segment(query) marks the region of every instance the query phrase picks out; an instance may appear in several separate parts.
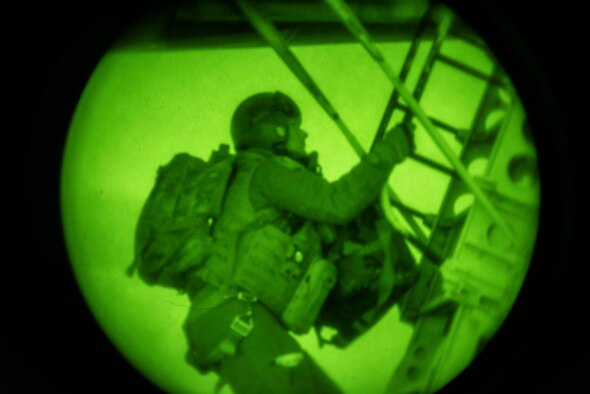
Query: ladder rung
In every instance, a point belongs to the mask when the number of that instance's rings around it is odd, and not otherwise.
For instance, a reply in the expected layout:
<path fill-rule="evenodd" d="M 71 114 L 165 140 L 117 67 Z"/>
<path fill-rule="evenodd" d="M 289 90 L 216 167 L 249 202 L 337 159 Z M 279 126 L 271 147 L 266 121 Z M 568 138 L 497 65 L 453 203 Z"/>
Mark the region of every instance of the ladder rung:
<path fill-rule="evenodd" d="M 413 153 L 409 155 L 410 158 L 423 164 L 431 167 L 439 171 L 451 176 L 455 176 L 456 174 L 455 170 L 454 170 L 443 165 L 424 156 L 420 155 L 416 153 Z"/>
<path fill-rule="evenodd" d="M 456 68 L 472 76 L 490 83 L 500 87 L 504 87 L 505 86 L 504 82 L 497 78 L 486 74 L 476 69 L 458 61 L 440 53 L 439 53 L 437 57 L 438 60 L 446 64 Z"/>
<path fill-rule="evenodd" d="M 464 136 L 466 132 L 450 125 L 449 124 L 435 118 L 430 117 L 431 122 L 436 126 L 447 131 L 452 133 L 456 136 Z M 397 107 L 399 109 L 407 113 L 412 113 L 411 109 L 404 104 L 400 103 L 399 103 Z"/>
<path fill-rule="evenodd" d="M 401 211 L 403 211 L 412 215 L 420 218 L 423 219 L 427 216 L 427 214 L 417 210 L 417 209 L 409 207 L 398 201 L 391 200 L 391 204 L 395 207 L 399 209 Z"/>
<path fill-rule="evenodd" d="M 402 212 L 413 216 L 418 218 L 422 220 L 422 221 L 426 227 L 432 227 L 432 226 L 438 215 L 425 213 L 414 208 L 407 206 L 402 203 L 398 201 L 391 200 L 391 204 Z"/>

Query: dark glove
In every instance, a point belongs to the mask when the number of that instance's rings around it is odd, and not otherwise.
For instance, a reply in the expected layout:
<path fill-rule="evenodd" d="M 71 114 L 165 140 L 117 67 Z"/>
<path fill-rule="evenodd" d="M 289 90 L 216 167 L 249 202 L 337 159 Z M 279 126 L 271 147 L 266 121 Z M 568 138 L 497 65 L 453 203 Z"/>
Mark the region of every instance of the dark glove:
<path fill-rule="evenodd" d="M 389 162 L 396 164 L 403 161 L 406 157 L 412 153 L 415 147 L 414 144 L 414 126 L 411 124 L 401 124 L 396 126 L 386 133 L 385 137 L 374 148 L 371 154 L 376 156 L 380 161 Z"/>

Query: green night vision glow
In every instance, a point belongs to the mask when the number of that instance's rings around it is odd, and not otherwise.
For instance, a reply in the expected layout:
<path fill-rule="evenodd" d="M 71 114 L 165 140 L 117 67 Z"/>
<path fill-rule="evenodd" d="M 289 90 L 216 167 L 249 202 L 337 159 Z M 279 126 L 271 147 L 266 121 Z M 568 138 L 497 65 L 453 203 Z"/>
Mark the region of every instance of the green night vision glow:
<path fill-rule="evenodd" d="M 442 142 L 466 170 L 462 176 L 409 104 L 400 96 L 389 118 L 383 116 L 395 88 L 363 46 L 344 29 L 340 38 L 326 37 L 316 31 L 313 40 L 289 45 L 293 57 L 302 66 L 365 152 L 369 152 L 381 123 L 386 120 L 386 131 L 400 124 L 413 124 L 413 153 L 394 166 L 386 183 L 395 198 L 390 193 L 374 195 L 374 210 L 354 218 L 355 227 L 339 223 L 332 228 L 332 238 L 322 232 L 321 223 L 312 221 L 317 237 L 304 238 L 302 248 L 311 247 L 311 238 L 323 243 L 317 253 L 322 259 L 305 262 L 306 254 L 290 250 L 284 263 L 295 281 L 287 294 L 306 308 L 324 307 L 311 323 L 324 322 L 316 328 L 303 325 L 302 333 L 284 328 L 285 342 L 295 340 L 323 372 L 320 379 L 333 382 L 343 393 L 434 392 L 460 374 L 476 358 L 482 343 L 489 341 L 507 316 L 520 290 L 536 240 L 541 182 L 537 173 L 536 151 L 526 119 L 526 114 L 508 77 L 480 39 L 465 40 L 448 35 L 437 49 L 434 33 L 421 38 L 403 85 L 412 93 L 419 89 L 416 100 L 428 116 Z M 323 178 L 334 183 L 362 161 L 342 130 L 271 45 L 253 29 L 240 35 L 214 35 L 167 42 L 145 34 L 143 40 L 126 38 L 102 57 L 84 91 L 72 119 L 64 155 L 61 182 L 62 215 L 69 256 L 82 294 L 101 327 L 124 357 L 149 380 L 168 393 L 213 393 L 220 377 L 214 368 L 202 373 L 188 361 L 187 316 L 206 303 L 198 285 L 194 291 L 180 292 L 172 286 L 149 284 L 138 274 L 128 275 L 136 257 L 136 231 L 139 217 L 156 182 L 159 167 L 166 166 L 179 152 L 207 161 L 222 143 L 229 145 L 232 157 L 236 154 L 230 132 L 231 119 L 239 104 L 257 92 L 280 92 L 293 100 L 300 112 L 307 153 L 317 152 Z M 228 332 L 243 330 L 246 340 L 264 334 L 259 327 L 286 326 L 285 320 L 300 322 L 305 319 L 291 309 L 290 314 L 272 313 L 260 318 L 266 299 L 285 290 L 268 278 L 273 286 L 259 285 L 258 301 L 242 301 L 247 308 L 227 313 L 241 317 L 218 330 Z M 410 38 L 378 37 L 376 43 L 387 64 L 399 74 L 414 42 Z M 297 371 L 305 362 L 301 352 L 286 347 L 267 368 Z M 333 278 L 318 306 L 305 304 L 313 285 L 301 290 L 305 278 L 325 282 Z M 385 283 L 413 284 L 396 298 L 380 299 Z M 334 295 L 356 286 L 363 286 L 367 299 L 353 299 Z M 226 357 L 236 359 L 243 342 L 238 341 L 234 350 L 230 342 L 219 341 Z M 259 283 L 262 277 L 239 270 L 243 283 Z M 424 8 L 405 9 L 404 17 L 418 21 Z M 413 268 L 391 262 L 407 251 Z M 381 229 L 398 229 L 394 239 L 384 240 Z M 349 337 L 332 324 L 336 319 L 351 330 Z M 435 14 L 434 21 L 444 24 L 446 9 Z M 361 271 L 349 272 L 342 264 L 357 264 Z M 234 393 L 230 383 L 221 388 L 221 393 Z M 341 276 L 331 271 L 330 264 L 340 267 Z M 251 252 L 264 261 L 264 251 Z M 247 329 L 252 318 L 255 335 Z M 431 58 L 431 50 L 439 50 L 439 56 Z M 295 197 L 303 190 L 291 190 Z M 340 344 L 328 343 L 340 337 Z"/>

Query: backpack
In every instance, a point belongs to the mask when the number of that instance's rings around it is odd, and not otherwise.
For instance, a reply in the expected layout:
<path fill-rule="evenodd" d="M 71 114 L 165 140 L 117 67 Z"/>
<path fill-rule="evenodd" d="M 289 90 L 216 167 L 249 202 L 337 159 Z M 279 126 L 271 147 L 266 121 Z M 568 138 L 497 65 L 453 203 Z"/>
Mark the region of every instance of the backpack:
<path fill-rule="evenodd" d="M 155 185 L 143 207 L 137 224 L 135 236 L 135 258 L 127 274 L 132 275 L 136 268 L 143 281 L 151 285 L 161 285 L 174 288 L 180 292 L 193 291 L 204 284 L 194 274 L 203 266 L 213 249 L 213 240 L 211 234 L 211 228 L 216 219 L 220 216 L 224 197 L 234 166 L 235 155 L 229 154 L 229 145 L 222 144 L 217 151 L 213 152 L 208 162 L 185 153 L 177 154 L 168 164 L 159 168 Z"/>

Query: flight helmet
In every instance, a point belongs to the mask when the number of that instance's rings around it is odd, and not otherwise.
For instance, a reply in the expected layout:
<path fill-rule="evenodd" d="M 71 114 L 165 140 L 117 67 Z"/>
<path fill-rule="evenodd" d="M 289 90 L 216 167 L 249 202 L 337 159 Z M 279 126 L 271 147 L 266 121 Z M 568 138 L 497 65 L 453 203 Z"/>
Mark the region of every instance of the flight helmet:
<path fill-rule="evenodd" d="M 277 91 L 273 93 L 268 92 L 255 94 L 245 99 L 235 110 L 231 123 L 231 136 L 236 150 L 240 150 L 257 148 L 275 151 L 286 144 L 289 138 L 289 132 L 288 121 L 294 119 L 301 119 L 300 110 L 292 99 L 283 93 Z M 270 124 L 277 127 L 260 127 L 264 124 Z"/>

